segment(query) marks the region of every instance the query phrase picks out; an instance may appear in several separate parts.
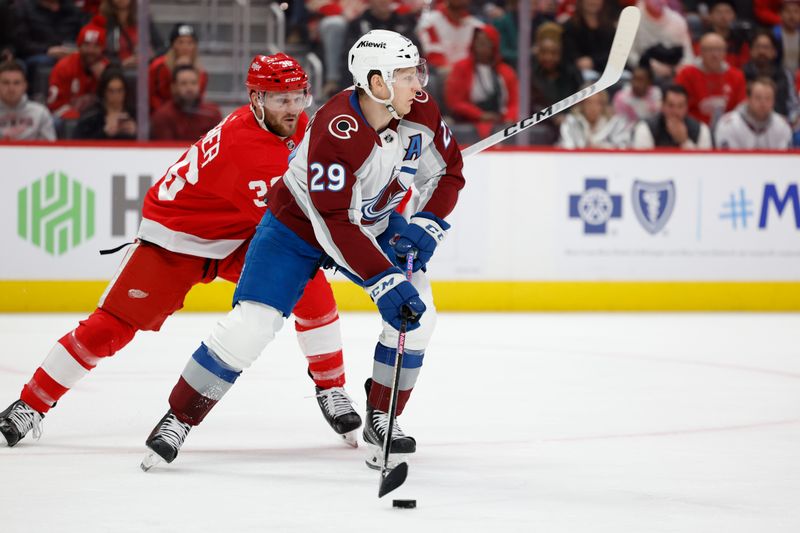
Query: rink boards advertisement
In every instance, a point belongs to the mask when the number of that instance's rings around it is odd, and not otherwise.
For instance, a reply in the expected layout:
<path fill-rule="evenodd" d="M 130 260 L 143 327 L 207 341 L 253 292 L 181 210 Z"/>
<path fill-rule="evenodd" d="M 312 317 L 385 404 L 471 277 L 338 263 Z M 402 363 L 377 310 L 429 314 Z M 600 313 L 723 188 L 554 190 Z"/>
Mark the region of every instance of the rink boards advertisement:
<path fill-rule="evenodd" d="M 725 153 L 639 153 L 499 151 L 480 154 L 465 161 L 466 186 L 454 213 L 448 219 L 454 228 L 436 254 L 430 273 L 442 309 L 797 309 L 800 280 L 800 162 L 797 155 Z M 141 203 L 148 188 L 181 155 L 183 147 L 113 147 L 0 145 L 3 174 L 0 240 L 5 260 L 0 263 L 0 282 L 4 290 L 0 310 L 59 310 L 85 306 L 115 273 L 123 254 L 99 255 L 99 250 L 112 249 L 133 240 L 139 223 Z M 188 301 L 189 308 L 220 309 L 229 304 L 229 283 L 216 283 L 200 289 L 209 295 Z M 342 308 L 367 308 L 371 303 L 338 276 L 333 279 Z"/>

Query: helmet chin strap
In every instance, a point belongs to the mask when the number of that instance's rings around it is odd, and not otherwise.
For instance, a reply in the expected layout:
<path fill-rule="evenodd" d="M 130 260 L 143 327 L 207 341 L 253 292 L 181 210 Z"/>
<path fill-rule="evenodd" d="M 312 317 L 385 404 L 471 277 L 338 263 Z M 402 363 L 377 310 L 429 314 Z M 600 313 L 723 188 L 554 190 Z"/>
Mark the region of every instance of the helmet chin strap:
<path fill-rule="evenodd" d="M 394 95 L 393 84 L 387 82 L 387 86 L 389 89 L 389 95 L 388 99 L 384 100 L 380 99 L 374 95 L 371 91 L 368 86 L 364 88 L 365 92 L 372 100 L 385 106 L 387 110 L 395 119 L 400 120 L 401 118 L 396 111 L 394 107 L 391 102 L 392 102 Z"/>

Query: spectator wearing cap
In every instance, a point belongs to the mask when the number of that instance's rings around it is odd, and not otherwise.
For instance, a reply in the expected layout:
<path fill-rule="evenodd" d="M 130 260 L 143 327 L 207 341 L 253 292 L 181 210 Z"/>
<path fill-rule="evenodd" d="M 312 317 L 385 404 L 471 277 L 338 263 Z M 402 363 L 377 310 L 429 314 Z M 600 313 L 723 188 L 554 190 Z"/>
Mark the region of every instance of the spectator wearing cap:
<path fill-rule="evenodd" d="M 47 108 L 40 104 L 29 100 L 26 94 L 27 84 L 23 67 L 15 61 L 7 61 L 0 64 L 0 139 L 23 140 L 45 140 L 52 141 L 56 138 L 53 120 Z"/>
<path fill-rule="evenodd" d="M 726 60 L 729 65 L 740 68 L 749 60 L 749 48 L 748 37 L 746 29 L 737 23 L 737 14 L 734 0 L 711 0 L 709 4 L 708 23 L 710 32 L 718 34 L 725 39 L 727 46 Z M 699 53 L 699 42 L 695 49 L 695 54 Z"/>
<path fill-rule="evenodd" d="M 694 59 L 694 54 L 686 20 L 679 13 L 667 6 L 666 0 L 640 0 L 636 3 L 642 13 L 640 25 L 636 35 L 628 61 L 628 65 L 632 67 L 640 64 L 641 60 L 648 61 L 657 79 L 670 78 L 673 74 L 674 66 L 691 63 Z"/>
<path fill-rule="evenodd" d="M 696 119 L 711 125 L 724 113 L 732 110 L 746 98 L 746 83 L 742 71 L 727 64 L 724 59 L 727 47 L 724 39 L 715 33 L 708 33 L 700 39 L 700 59 L 696 64 L 683 66 L 675 78 L 676 83 L 685 87 L 689 97 L 689 114 Z"/>
<path fill-rule="evenodd" d="M 707 125 L 688 116 L 688 95 L 686 89 L 679 85 L 670 85 L 664 89 L 661 112 L 646 121 L 641 121 L 635 126 L 632 142 L 633 148 L 640 149 L 652 149 L 657 147 L 672 148 L 679 148 L 684 150 L 711 149 L 712 145 L 710 130 Z"/>
<path fill-rule="evenodd" d="M 644 65 L 634 68 L 630 81 L 614 95 L 613 102 L 615 113 L 626 118 L 629 122 L 634 123 L 640 120 L 646 120 L 656 115 L 660 110 L 662 98 L 661 89 L 653 83 L 652 71 Z"/>
<path fill-rule="evenodd" d="M 204 97 L 208 81 L 208 76 L 202 65 L 198 56 L 198 42 L 196 32 L 193 26 L 183 23 L 179 23 L 173 26 L 170 35 L 170 46 L 166 53 L 156 58 L 149 67 L 149 88 L 150 110 L 152 114 L 166 103 L 172 100 L 172 93 L 173 73 L 177 67 L 186 65 L 194 67 L 198 71 L 200 78 L 200 95 Z"/>
<path fill-rule="evenodd" d="M 78 139 L 113 140 L 132 140 L 136 138 L 137 125 L 132 112 L 126 105 L 128 86 L 122 70 L 117 67 L 109 67 L 103 73 L 98 84 L 97 97 L 97 103 L 83 113 L 75 128 L 74 137 Z"/>
<path fill-rule="evenodd" d="M 103 53 L 106 38 L 104 30 L 92 25 L 82 27 L 78 37 L 78 51 L 63 58 L 56 64 L 50 75 L 47 105 L 55 117 L 66 119 L 77 119 L 84 110 L 94 103 L 97 83 L 108 62 Z"/>
<path fill-rule="evenodd" d="M 786 120 L 780 115 L 774 111 L 775 95 L 775 84 L 770 78 L 758 78 L 749 85 L 747 101 L 743 103 L 734 110 L 724 115 L 719 121 L 716 127 L 715 136 L 717 147 L 721 149 L 766 150 L 786 150 L 790 147 L 792 139 L 792 131 Z"/>
<path fill-rule="evenodd" d="M 484 24 L 469 12 L 470 0 L 445 0 L 439 8 L 427 12 L 422 15 L 418 24 L 417 31 L 422 47 L 421 52 L 425 55 L 429 65 L 445 77 L 449 72 L 452 65 L 468 56 L 472 41 L 475 28 L 479 27 Z"/>
<path fill-rule="evenodd" d="M 221 113 L 216 105 L 204 102 L 200 93 L 199 73 L 195 68 L 189 65 L 182 65 L 176 67 L 173 73 L 172 100 L 159 108 L 152 117 L 150 138 L 154 140 L 196 140 L 222 120 Z"/>
<path fill-rule="evenodd" d="M 800 0 L 784 0 L 780 10 L 780 24 L 774 28 L 774 33 L 778 46 L 778 60 L 782 63 L 783 67 L 787 69 L 791 72 L 797 71 L 800 66 Z"/>
<path fill-rule="evenodd" d="M 105 29 L 107 36 L 105 51 L 106 56 L 113 62 L 125 68 L 134 68 L 137 63 L 138 25 L 137 18 L 137 0 L 102 0 L 99 9 L 99 14 L 92 18 L 91 24 Z M 163 48 L 163 42 L 153 21 L 149 20 L 149 27 L 151 55 L 145 60 L 149 61 L 154 52 L 160 54 Z"/>
<path fill-rule="evenodd" d="M 761 77 L 770 78 L 775 84 L 776 89 L 775 100 L 775 111 L 783 116 L 796 115 L 797 99 L 792 90 L 792 75 L 777 62 L 777 46 L 773 33 L 764 31 L 756 34 L 750 45 L 750 61 L 742 67 L 746 81 L 751 82 Z"/>
<path fill-rule="evenodd" d="M 81 27 L 82 16 L 71 0 L 18 0 L 14 1 L 16 25 L 16 55 L 25 61 L 29 80 L 34 80 L 40 66 L 52 66 L 59 60 L 74 52 L 74 43 Z"/>
<path fill-rule="evenodd" d="M 494 127 L 516 121 L 519 109 L 518 80 L 514 71 L 510 66 L 502 62 L 499 51 L 499 34 L 493 26 L 486 25 L 475 30 L 471 50 L 468 57 L 454 64 L 446 83 L 445 98 L 449 109 L 455 121 L 471 123 L 475 126 L 480 137 L 487 137 Z"/>

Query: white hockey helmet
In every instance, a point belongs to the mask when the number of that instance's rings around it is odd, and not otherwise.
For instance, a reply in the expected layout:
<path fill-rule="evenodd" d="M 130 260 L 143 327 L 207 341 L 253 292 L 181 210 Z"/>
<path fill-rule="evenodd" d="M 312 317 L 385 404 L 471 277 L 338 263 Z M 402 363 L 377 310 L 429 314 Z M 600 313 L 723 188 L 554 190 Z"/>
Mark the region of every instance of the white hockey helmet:
<path fill-rule="evenodd" d="M 399 118 L 391 104 L 394 94 L 393 86 L 395 82 L 394 76 L 395 70 L 406 68 L 416 68 L 420 85 L 424 87 L 429 79 L 425 59 L 420 58 L 418 49 L 408 38 L 396 32 L 385 30 L 371 30 L 356 41 L 348 53 L 348 67 L 353 77 L 355 87 L 363 89 L 368 96 L 374 100 L 385 105 L 395 118 Z M 376 97 L 369 88 L 369 74 L 373 71 L 379 71 L 389 89 L 390 93 L 388 100 L 382 100 Z"/>

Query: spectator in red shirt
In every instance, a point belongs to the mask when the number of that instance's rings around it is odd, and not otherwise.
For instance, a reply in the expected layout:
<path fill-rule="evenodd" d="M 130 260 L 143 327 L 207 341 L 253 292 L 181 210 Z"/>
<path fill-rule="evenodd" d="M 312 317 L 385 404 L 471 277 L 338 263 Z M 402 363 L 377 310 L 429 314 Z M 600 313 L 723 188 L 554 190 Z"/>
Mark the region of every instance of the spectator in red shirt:
<path fill-rule="evenodd" d="M 727 64 L 724 59 L 727 47 L 724 39 L 715 33 L 708 33 L 700 39 L 700 60 L 697 64 L 684 66 L 678 73 L 675 79 L 676 83 L 685 87 L 689 96 L 689 114 L 696 119 L 711 125 L 724 113 L 732 110 L 746 98 L 746 83 L 742 71 Z"/>
<path fill-rule="evenodd" d="M 104 30 L 88 24 L 82 28 L 77 39 L 78 51 L 71 54 L 59 60 L 50 74 L 48 99 L 47 104 L 55 117 L 62 119 L 75 119 L 79 117 L 81 112 L 86 109 L 94 103 L 97 83 L 108 62 L 103 55 L 103 50 L 106 38 Z"/>
<path fill-rule="evenodd" d="M 222 120 L 219 108 L 214 104 L 203 102 L 200 93 L 199 73 L 194 67 L 187 65 L 182 65 L 175 68 L 173 75 L 173 99 L 158 109 L 151 119 L 151 140 L 196 140 Z"/>
<path fill-rule="evenodd" d="M 198 55 L 198 43 L 195 30 L 192 26 L 184 23 L 178 23 L 172 29 L 170 36 L 170 47 L 166 53 L 156 58 L 149 67 L 149 84 L 150 112 L 154 112 L 172 99 L 172 86 L 173 72 L 177 66 L 184 65 L 193 66 L 200 74 L 200 94 L 204 97 L 208 79 L 208 75 L 202 67 Z"/>
<path fill-rule="evenodd" d="M 518 80 L 513 69 L 501 61 L 499 48 L 500 40 L 499 34 L 495 28 L 487 25 L 475 30 L 471 49 L 468 57 L 455 64 L 447 80 L 445 95 L 448 107 L 457 122 L 470 122 L 474 124 L 480 137 L 489 136 L 493 127 L 517 120 L 519 102 L 518 91 Z"/>
<path fill-rule="evenodd" d="M 734 0 L 711 0 L 709 8 L 708 21 L 709 31 L 720 35 L 726 40 L 727 48 L 726 60 L 729 65 L 740 68 L 749 60 L 749 48 L 747 30 L 737 23 L 737 14 Z M 694 45 L 695 54 L 699 54 L 699 42 Z"/>

